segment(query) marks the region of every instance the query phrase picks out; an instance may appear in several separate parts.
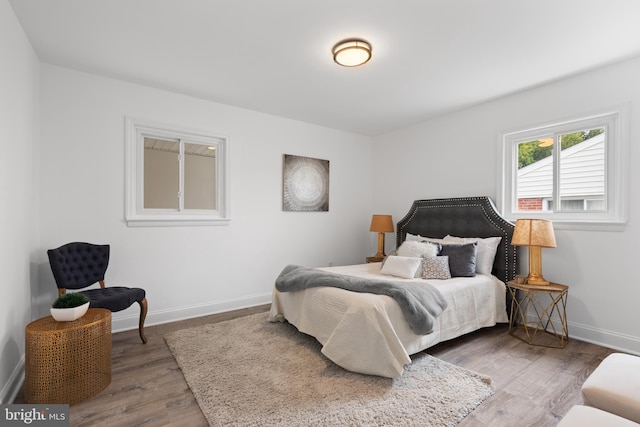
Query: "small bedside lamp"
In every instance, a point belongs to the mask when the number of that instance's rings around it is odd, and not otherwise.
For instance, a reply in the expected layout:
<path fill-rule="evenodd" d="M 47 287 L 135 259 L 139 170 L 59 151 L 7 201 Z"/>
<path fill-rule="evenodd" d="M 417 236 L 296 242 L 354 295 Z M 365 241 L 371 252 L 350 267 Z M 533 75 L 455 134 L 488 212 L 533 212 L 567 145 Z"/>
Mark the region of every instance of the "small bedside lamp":
<path fill-rule="evenodd" d="M 374 258 L 385 258 L 386 254 L 384 253 L 385 241 L 385 232 L 393 232 L 394 228 L 391 215 L 373 215 L 370 227 L 370 232 L 378 232 L 378 251 Z"/>
<path fill-rule="evenodd" d="M 556 247 L 555 237 L 551 221 L 542 219 L 517 219 L 514 232 L 512 239 L 511 244 L 515 246 L 529 246 L 529 274 L 527 280 L 527 284 L 540 285 L 548 285 L 549 281 L 545 280 L 542 275 L 541 247 Z"/>

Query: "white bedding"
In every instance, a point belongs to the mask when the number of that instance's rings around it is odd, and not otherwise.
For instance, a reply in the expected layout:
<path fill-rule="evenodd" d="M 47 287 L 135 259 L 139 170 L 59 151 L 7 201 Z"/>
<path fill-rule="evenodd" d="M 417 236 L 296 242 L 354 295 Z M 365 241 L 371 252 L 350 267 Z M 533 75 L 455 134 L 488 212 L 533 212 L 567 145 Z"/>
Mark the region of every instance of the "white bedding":
<path fill-rule="evenodd" d="M 507 322 L 505 302 L 506 290 L 504 283 L 493 276 L 479 274 L 472 278 L 454 278 L 447 280 L 426 280 L 439 289 L 449 306 L 436 320 L 434 331 L 427 335 L 417 335 L 412 332 L 398 304 L 388 296 L 352 292 L 332 287 L 321 287 L 293 292 L 279 292 L 274 287 L 272 304 L 269 321 L 287 321 L 296 326 L 299 331 L 313 336 L 323 345 L 322 353 L 335 363 L 350 371 L 392 378 L 401 376 L 406 365 L 411 363 L 410 356 L 436 344 L 484 327 L 492 326 L 499 322 Z M 395 281 L 426 281 L 422 279 L 404 279 L 380 274 L 381 262 L 357 265 L 321 268 L 327 271 L 361 277 L 385 278 Z"/>

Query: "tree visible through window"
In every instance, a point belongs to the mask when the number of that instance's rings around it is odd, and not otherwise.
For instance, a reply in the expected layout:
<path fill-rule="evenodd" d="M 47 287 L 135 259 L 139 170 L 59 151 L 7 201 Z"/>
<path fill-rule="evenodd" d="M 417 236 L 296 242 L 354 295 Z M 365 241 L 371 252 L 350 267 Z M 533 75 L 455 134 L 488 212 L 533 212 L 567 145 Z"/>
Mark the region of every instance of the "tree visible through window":
<path fill-rule="evenodd" d="M 518 170 L 516 186 L 517 190 L 517 210 L 521 211 L 606 210 L 605 189 L 605 152 L 606 136 L 604 126 L 575 132 L 544 136 L 531 141 L 518 143 Z M 555 150 L 559 146 L 559 153 Z"/>
<path fill-rule="evenodd" d="M 626 221 L 627 162 L 625 154 L 628 144 L 626 132 L 623 132 L 621 122 L 626 115 L 625 107 L 613 112 L 506 133 L 502 134 L 502 157 L 504 164 L 502 179 L 501 197 L 503 213 L 509 219 L 536 217 L 568 222 L 581 222 L 622 223 Z"/>
<path fill-rule="evenodd" d="M 521 143 L 518 150 L 518 168 L 521 168 L 551 155 L 553 147 L 553 137 L 542 138 L 527 142 Z M 604 128 L 599 128 L 595 129 L 591 129 L 587 131 L 575 132 L 563 135 L 561 141 L 562 149 L 568 148 L 574 145 L 589 139 L 604 132 Z"/>

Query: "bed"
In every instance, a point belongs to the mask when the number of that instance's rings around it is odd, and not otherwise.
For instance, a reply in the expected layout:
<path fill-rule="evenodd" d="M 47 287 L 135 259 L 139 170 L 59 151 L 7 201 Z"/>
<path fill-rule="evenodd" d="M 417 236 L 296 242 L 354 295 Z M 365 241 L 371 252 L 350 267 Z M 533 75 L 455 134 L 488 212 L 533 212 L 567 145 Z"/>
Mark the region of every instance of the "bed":
<path fill-rule="evenodd" d="M 392 378 L 401 377 L 405 366 L 411 363 L 410 356 L 441 342 L 502 322 L 507 322 L 508 297 L 504 283 L 515 276 L 517 269 L 517 249 L 510 244 L 514 226 L 500 215 L 491 199 L 486 197 L 415 200 L 407 214 L 397 223 L 396 248 L 400 249 L 406 240 L 441 244 L 440 248 L 468 247 L 470 241 L 474 247 L 480 248 L 485 241 L 498 242 L 492 259 L 483 258 L 484 270 L 469 277 L 454 277 L 447 279 L 402 278 L 381 273 L 390 268 L 384 263 L 373 263 L 313 269 L 320 274 L 347 276 L 349 280 L 392 281 L 394 286 L 435 287 L 447 305 L 433 320 L 432 330 L 418 333 L 403 310 L 402 304 L 388 294 L 382 295 L 348 290 L 337 287 L 320 285 L 290 292 L 274 289 L 269 321 L 288 321 L 301 332 L 315 337 L 322 345 L 322 353 L 336 364 L 350 371 Z M 403 259 L 403 257 L 387 257 L 386 263 Z M 479 249 L 477 250 L 478 270 L 481 262 Z"/>

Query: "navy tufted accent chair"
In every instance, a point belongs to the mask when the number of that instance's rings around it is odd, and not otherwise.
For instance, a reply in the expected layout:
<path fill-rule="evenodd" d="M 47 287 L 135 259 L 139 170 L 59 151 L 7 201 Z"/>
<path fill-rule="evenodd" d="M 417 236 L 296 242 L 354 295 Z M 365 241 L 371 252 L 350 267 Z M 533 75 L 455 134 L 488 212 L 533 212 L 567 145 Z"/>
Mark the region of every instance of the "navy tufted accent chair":
<path fill-rule="evenodd" d="M 99 282 L 100 288 L 79 291 L 89 298 L 91 308 L 104 308 L 114 312 L 124 310 L 136 302 L 140 305 L 139 334 L 142 341 L 146 344 L 148 340 L 144 334 L 144 323 L 148 308 L 145 290 L 139 288 L 117 287 L 105 287 L 104 277 L 108 266 L 110 250 L 110 245 L 98 245 L 80 242 L 74 242 L 47 251 L 51 268 L 58 288 L 58 295 L 65 294 L 67 289 L 79 290 Z"/>

